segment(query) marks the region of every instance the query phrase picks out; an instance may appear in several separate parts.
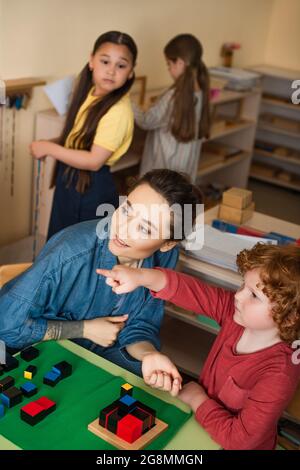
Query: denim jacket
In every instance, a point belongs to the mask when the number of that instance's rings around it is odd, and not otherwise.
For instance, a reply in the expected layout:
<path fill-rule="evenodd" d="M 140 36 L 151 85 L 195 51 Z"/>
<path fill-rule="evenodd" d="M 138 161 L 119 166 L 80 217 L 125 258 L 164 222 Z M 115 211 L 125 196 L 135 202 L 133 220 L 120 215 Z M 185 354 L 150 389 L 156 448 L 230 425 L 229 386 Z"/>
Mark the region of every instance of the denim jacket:
<path fill-rule="evenodd" d="M 9 347 L 22 348 L 42 340 L 46 332 L 47 320 L 82 320 L 105 316 L 129 315 L 127 322 L 117 338 L 122 347 L 141 341 L 149 341 L 158 349 L 160 345 L 159 340 L 159 332 L 163 316 L 163 301 L 153 298 L 148 290 L 142 287 L 128 294 L 116 295 L 105 282 L 105 278 L 95 272 L 96 268 L 110 269 L 119 261 L 108 249 L 109 237 L 109 228 L 103 228 L 97 236 L 96 230 L 99 220 L 93 220 L 69 227 L 52 237 L 43 249 L 31 268 L 5 285 L 0 291 L 0 337 Z M 144 260 L 142 266 L 148 268 L 157 266 L 175 268 L 179 252 L 176 248 L 164 253 L 158 251 Z"/>

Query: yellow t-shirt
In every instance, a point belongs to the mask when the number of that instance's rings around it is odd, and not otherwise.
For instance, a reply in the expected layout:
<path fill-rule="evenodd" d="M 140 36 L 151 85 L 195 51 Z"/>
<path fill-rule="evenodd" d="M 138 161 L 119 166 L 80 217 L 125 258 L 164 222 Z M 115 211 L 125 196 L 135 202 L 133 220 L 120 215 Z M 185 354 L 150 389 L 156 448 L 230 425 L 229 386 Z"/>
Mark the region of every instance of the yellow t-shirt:
<path fill-rule="evenodd" d="M 113 153 L 106 162 L 107 165 L 111 166 L 116 163 L 127 150 L 132 140 L 134 125 L 134 118 L 129 96 L 129 94 L 126 94 L 115 104 L 108 111 L 99 121 L 93 143 L 113 152 Z M 67 138 L 64 147 L 71 148 L 75 134 L 81 129 L 86 117 L 87 110 L 91 104 L 100 97 L 93 96 L 94 86 L 90 91 L 86 99 L 80 108 L 76 116 L 73 128 Z"/>

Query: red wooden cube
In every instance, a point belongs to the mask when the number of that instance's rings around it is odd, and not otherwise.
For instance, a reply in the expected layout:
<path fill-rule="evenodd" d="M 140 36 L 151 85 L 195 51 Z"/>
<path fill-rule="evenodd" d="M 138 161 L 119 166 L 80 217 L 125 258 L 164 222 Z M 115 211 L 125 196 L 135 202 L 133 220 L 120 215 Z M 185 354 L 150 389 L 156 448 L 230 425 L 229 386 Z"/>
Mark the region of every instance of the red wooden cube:
<path fill-rule="evenodd" d="M 117 433 L 116 431 L 117 436 L 130 443 L 132 443 L 138 439 L 142 435 L 143 427 L 143 422 L 139 419 L 129 414 L 125 416 L 119 421 L 118 420 Z"/>

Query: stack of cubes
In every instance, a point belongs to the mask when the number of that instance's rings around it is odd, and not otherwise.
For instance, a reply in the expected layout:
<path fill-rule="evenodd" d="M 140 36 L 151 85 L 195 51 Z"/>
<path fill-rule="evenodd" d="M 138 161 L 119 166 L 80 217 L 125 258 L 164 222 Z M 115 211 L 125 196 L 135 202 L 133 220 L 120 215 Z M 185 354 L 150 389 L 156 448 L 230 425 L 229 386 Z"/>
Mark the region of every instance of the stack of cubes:
<path fill-rule="evenodd" d="M 243 224 L 252 217 L 254 210 L 255 206 L 252 200 L 252 192 L 244 189 L 238 188 L 231 188 L 223 193 L 222 203 L 219 208 L 219 213 L 218 217 L 222 220 L 233 223 L 238 224 Z"/>
<path fill-rule="evenodd" d="M 99 420 L 99 424 L 122 439 L 130 443 L 134 442 L 151 428 L 155 425 L 155 410 L 141 403 L 132 396 L 133 388 L 130 384 L 127 383 L 122 385 L 121 389 L 120 398 L 100 411 Z"/>

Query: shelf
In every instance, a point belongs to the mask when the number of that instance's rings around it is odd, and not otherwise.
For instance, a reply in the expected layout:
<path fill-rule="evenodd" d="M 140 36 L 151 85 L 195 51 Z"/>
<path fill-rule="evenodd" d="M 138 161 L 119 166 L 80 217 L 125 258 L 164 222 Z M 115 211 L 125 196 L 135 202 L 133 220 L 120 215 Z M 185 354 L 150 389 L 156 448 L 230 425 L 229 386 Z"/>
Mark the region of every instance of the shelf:
<path fill-rule="evenodd" d="M 299 159 L 291 157 L 286 156 L 282 156 L 278 155 L 275 153 L 268 152 L 258 148 L 254 148 L 255 155 L 256 154 L 258 154 L 267 157 L 271 159 L 279 162 L 295 164 L 300 166 L 300 157 Z"/>
<path fill-rule="evenodd" d="M 270 77 L 279 78 L 285 80 L 294 80 L 299 79 L 300 73 L 300 71 L 282 68 L 275 66 L 264 64 L 259 65 L 250 67 L 247 67 L 247 69 L 252 70 L 267 76 Z"/>
<path fill-rule="evenodd" d="M 260 130 L 264 130 L 269 131 L 275 133 L 279 133 L 283 135 L 286 135 L 293 138 L 300 139 L 300 133 L 290 131 L 283 129 L 270 125 L 265 124 L 263 123 L 259 123 L 258 128 Z"/>
<path fill-rule="evenodd" d="M 213 320 L 203 315 L 199 315 L 189 311 L 183 309 L 174 305 L 167 303 L 165 307 L 165 313 L 171 317 L 175 318 L 189 324 L 193 325 L 198 328 L 205 330 L 213 334 L 218 334 L 220 328 L 218 326 Z"/>
<path fill-rule="evenodd" d="M 198 378 L 202 368 L 215 339 L 215 335 L 201 329 L 181 321 L 181 320 L 165 316 L 161 330 L 162 352 L 168 356 L 177 366 L 181 371 L 190 375 L 196 378 Z"/>
<path fill-rule="evenodd" d="M 226 159 L 210 166 L 208 166 L 202 169 L 200 168 L 198 171 L 197 176 L 199 177 L 204 176 L 224 168 L 228 167 L 248 158 L 249 158 L 250 154 L 249 152 L 241 152 L 241 153 L 232 157 L 229 157 Z"/>
<path fill-rule="evenodd" d="M 300 136 L 300 120 L 293 118 L 276 114 L 276 110 L 278 112 L 275 108 L 275 112 L 265 112 L 261 113 L 259 121 L 259 125 L 266 126 L 270 126 L 275 129 L 280 131 L 284 131 L 295 134 Z"/>
<path fill-rule="evenodd" d="M 219 95 L 216 97 L 210 100 L 210 104 L 214 106 L 215 105 L 216 105 L 237 101 L 239 101 L 246 98 L 260 93 L 260 90 L 256 89 L 248 91 L 246 91 L 242 92 L 229 90 L 221 90 Z"/>
<path fill-rule="evenodd" d="M 283 436 L 282 435 L 278 435 L 278 444 L 282 446 L 284 449 L 291 450 L 300 450 L 300 447 L 295 444 L 294 444 L 289 440 Z"/>
<path fill-rule="evenodd" d="M 299 105 L 296 105 L 291 102 L 289 103 L 282 99 L 276 97 L 266 96 L 262 98 L 262 104 L 270 105 L 275 106 L 279 106 L 277 107 L 282 108 L 288 110 L 299 111 L 300 113 L 300 109 Z"/>
<path fill-rule="evenodd" d="M 241 286 L 242 280 L 241 276 L 237 273 L 228 269 L 213 265 L 205 262 L 199 259 L 194 258 L 188 255 L 184 251 L 180 251 L 180 255 L 179 259 L 182 266 L 180 270 L 186 272 L 186 273 L 195 275 L 206 282 L 215 283 L 215 280 L 218 279 L 218 284 L 225 288 L 235 290 Z M 218 206 L 217 206 L 209 210 L 210 214 L 213 212 L 215 214 L 213 218 L 218 218 Z M 211 220 L 205 220 L 205 223 L 211 223 L 212 218 Z"/>
<path fill-rule="evenodd" d="M 212 128 L 211 135 L 209 140 L 217 139 L 240 131 L 243 130 L 248 129 L 255 126 L 256 124 L 254 121 L 246 120 L 241 123 L 236 124 L 228 126 L 228 128 L 221 131 L 214 131 L 213 129 L 213 125 Z"/>
<path fill-rule="evenodd" d="M 41 79 L 35 78 L 24 78 L 20 79 L 14 79 L 4 80 L 6 88 L 6 95 L 9 96 L 17 94 L 30 94 L 33 87 L 38 86 L 45 85 L 46 81 Z"/>
<path fill-rule="evenodd" d="M 299 419 L 292 415 L 287 411 L 284 411 L 282 415 L 282 417 L 287 419 L 295 423 L 300 425 L 300 417 Z"/>
<path fill-rule="evenodd" d="M 300 191 L 300 120 L 299 107 L 291 102 L 291 81 L 299 78 L 299 72 L 295 71 L 268 65 L 261 65 L 249 68 L 261 74 L 263 91 L 262 102 L 263 107 L 261 110 L 257 128 L 257 147 L 254 148 L 254 163 L 259 163 L 255 169 L 252 165 L 249 176 L 261 181 L 279 186 L 296 191 Z"/>
<path fill-rule="evenodd" d="M 300 191 L 300 184 L 295 184 L 281 180 L 278 179 L 274 177 L 269 177 L 261 175 L 250 170 L 250 174 L 249 176 L 258 180 L 287 188 L 288 189 L 297 190 L 295 191 Z"/>

